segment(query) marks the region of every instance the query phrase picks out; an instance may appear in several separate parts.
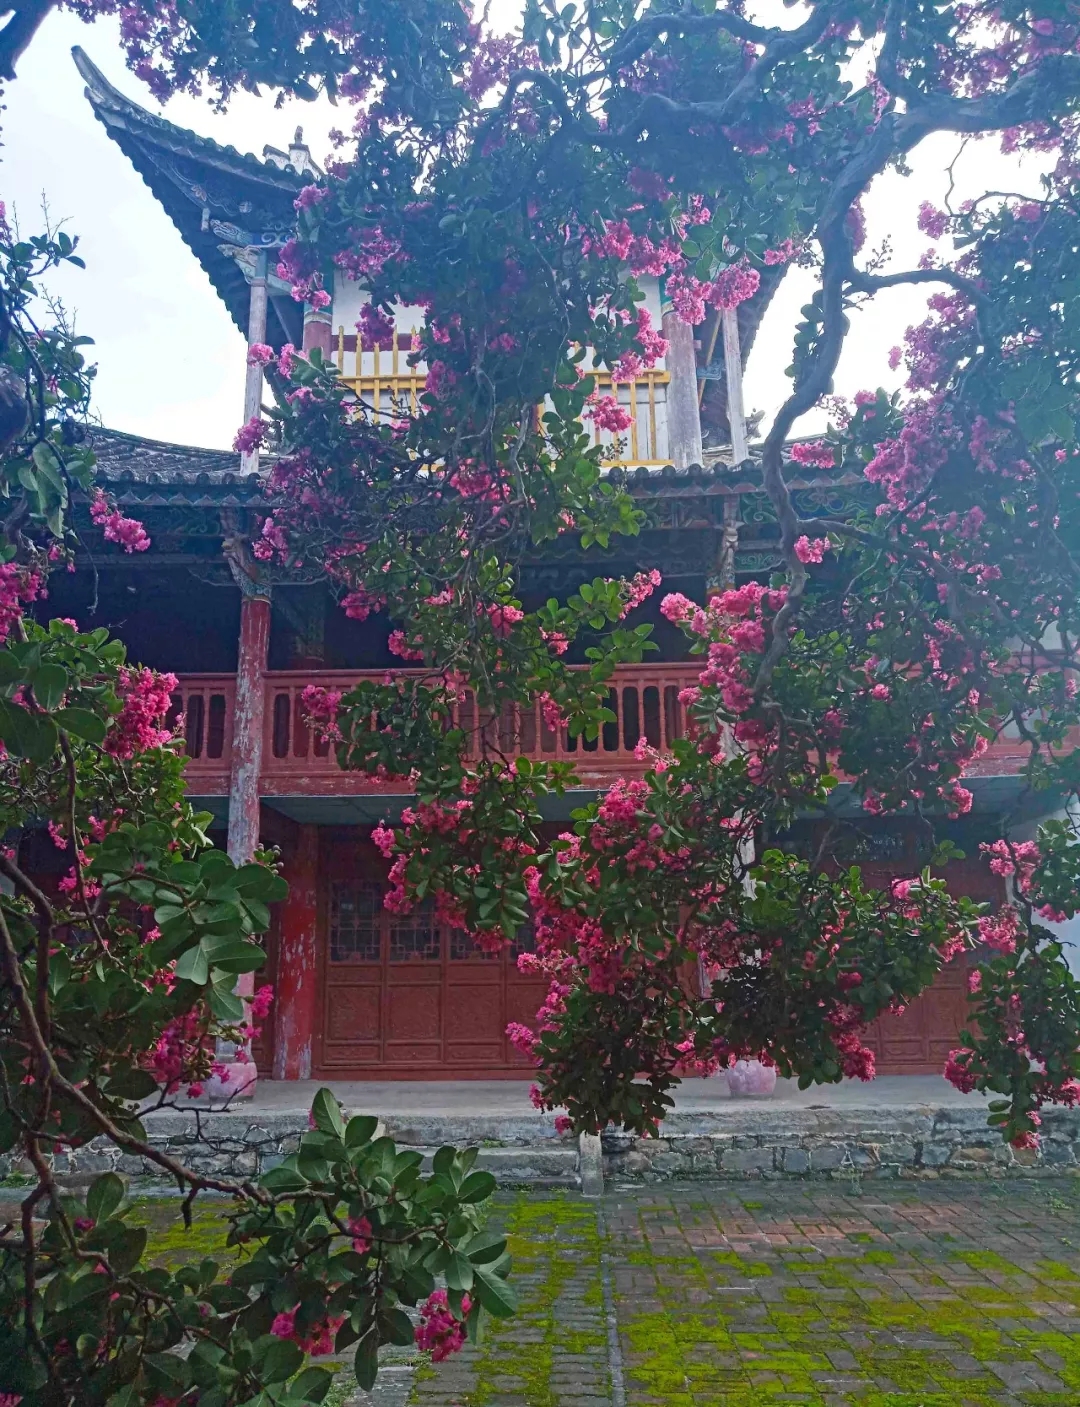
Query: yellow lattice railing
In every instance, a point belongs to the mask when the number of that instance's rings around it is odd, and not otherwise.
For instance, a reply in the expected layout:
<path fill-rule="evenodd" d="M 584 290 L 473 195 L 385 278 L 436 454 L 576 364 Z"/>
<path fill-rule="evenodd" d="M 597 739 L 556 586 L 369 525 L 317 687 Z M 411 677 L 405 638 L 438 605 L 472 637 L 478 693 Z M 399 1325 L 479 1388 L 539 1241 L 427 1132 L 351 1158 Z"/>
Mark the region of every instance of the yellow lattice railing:
<path fill-rule="evenodd" d="M 346 338 L 344 326 L 338 326 L 334 356 L 339 375 L 379 419 L 395 419 L 417 414 L 426 379 L 426 368 L 409 366 L 407 358 L 413 343 L 413 333 L 394 332 L 389 347 L 364 348 L 360 336 Z M 608 373 L 594 371 L 599 395 L 613 395 L 622 407 L 631 413 L 631 424 L 620 437 L 622 452 L 604 460 L 609 465 L 662 465 L 668 463 L 667 410 L 666 401 L 669 372 L 651 369 L 635 380 L 614 386 Z M 615 437 L 589 423 L 587 427 L 593 443 L 616 450 Z"/>

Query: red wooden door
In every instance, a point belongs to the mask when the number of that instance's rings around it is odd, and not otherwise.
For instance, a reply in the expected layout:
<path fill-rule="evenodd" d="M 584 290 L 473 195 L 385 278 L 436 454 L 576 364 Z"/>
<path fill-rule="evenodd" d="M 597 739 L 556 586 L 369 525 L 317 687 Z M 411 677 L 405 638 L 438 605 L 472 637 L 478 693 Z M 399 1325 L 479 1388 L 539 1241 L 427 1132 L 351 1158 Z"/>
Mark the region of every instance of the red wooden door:
<path fill-rule="evenodd" d="M 420 906 L 407 916 L 389 913 L 383 906 L 385 865 L 369 843 L 351 838 L 327 838 L 321 856 L 320 911 L 322 1010 L 319 1074 L 325 1077 L 385 1079 L 436 1078 L 527 1078 L 531 1067 L 512 1047 L 504 1034 L 509 1021 L 530 1024 L 546 993 L 546 982 L 519 974 L 514 950 L 490 956 L 477 949 L 466 935 L 436 923 L 430 905 Z"/>
<path fill-rule="evenodd" d="M 899 1015 L 884 1015 L 873 1022 L 862 1039 L 875 1052 L 877 1073 L 884 1075 L 941 1073 L 949 1052 L 959 1044 L 959 1033 L 970 1021 L 971 1013 L 966 980 L 973 964 L 972 955 L 960 955 L 942 969 L 934 982 Z M 976 857 L 950 863 L 944 871 L 951 893 L 998 905 L 1004 897 L 1002 882 Z M 863 865 L 866 883 L 885 888 L 897 870 L 876 865 Z"/>

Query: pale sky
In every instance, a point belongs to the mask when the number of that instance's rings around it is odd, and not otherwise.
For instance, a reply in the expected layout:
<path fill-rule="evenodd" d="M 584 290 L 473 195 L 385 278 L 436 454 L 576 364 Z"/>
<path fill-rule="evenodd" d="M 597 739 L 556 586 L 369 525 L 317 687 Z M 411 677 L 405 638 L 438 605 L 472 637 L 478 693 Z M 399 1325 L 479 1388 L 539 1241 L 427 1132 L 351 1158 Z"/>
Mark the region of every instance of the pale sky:
<path fill-rule="evenodd" d="M 17 80 L 7 85 L 0 157 L 0 197 L 16 210 L 24 234 L 38 232 L 42 193 L 71 235 L 78 235 L 87 271 L 64 270 L 48 284 L 76 314 L 78 330 L 96 340 L 90 353 L 99 363 L 95 410 L 110 428 L 193 445 L 227 448 L 243 416 L 244 344 L 201 268 L 143 182 L 94 117 L 69 50 L 79 43 L 114 85 L 140 105 L 222 143 L 259 154 L 266 143 L 284 150 L 299 123 L 318 162 L 328 153 L 327 132 L 348 123 L 348 109 L 292 101 L 275 110 L 273 95 L 235 97 L 226 115 L 215 114 L 205 100 L 177 97 L 162 109 L 124 65 L 114 19 L 86 27 L 68 12 L 52 12 L 20 63 Z M 930 241 L 916 229 L 917 208 L 924 198 L 941 205 L 948 184 L 945 168 L 960 146 L 956 138 L 933 137 L 912 157 L 913 176 L 883 176 L 867 197 L 868 247 L 892 239 L 894 268 L 914 266 Z M 924 313 L 927 290 L 901 288 L 878 296 L 868 310 L 856 314 L 837 378 L 837 391 L 849 396 L 859 389 L 900 385 L 903 373 L 888 371 L 888 351 Z M 766 424 L 790 386 L 782 371 L 790 362 L 793 324 L 813 288 L 810 274 L 793 270 L 770 307 L 746 369 L 746 406 L 766 411 Z M 1035 171 L 999 154 L 990 141 L 970 144 L 958 165 L 956 200 L 993 188 L 1038 194 Z M 822 428 L 819 416 L 799 422 L 797 434 Z M 515 0 L 503 0 L 498 9 L 511 13 Z"/>

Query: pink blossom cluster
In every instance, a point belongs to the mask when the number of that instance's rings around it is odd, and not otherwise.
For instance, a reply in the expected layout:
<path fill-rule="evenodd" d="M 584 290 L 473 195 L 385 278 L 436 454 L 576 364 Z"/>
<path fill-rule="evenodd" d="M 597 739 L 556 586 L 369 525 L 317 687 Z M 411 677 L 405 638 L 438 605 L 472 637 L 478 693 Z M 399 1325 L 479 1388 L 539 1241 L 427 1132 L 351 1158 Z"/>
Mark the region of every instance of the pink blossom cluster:
<path fill-rule="evenodd" d="M 969 1093 L 976 1088 L 977 1078 L 968 1064 L 960 1058 L 971 1053 L 963 1048 L 958 1048 L 949 1052 L 943 1072 L 944 1078 L 948 1081 L 962 1093 Z"/>
<path fill-rule="evenodd" d="M 258 560 L 271 561 L 276 555 L 283 563 L 288 557 L 288 543 L 284 532 L 273 517 L 267 517 L 263 522 L 259 538 L 252 545 L 253 554 Z"/>
<path fill-rule="evenodd" d="M 978 939 L 985 945 L 1003 953 L 1015 952 L 1017 936 L 1020 930 L 1020 921 L 1018 913 L 1012 905 L 1005 905 L 995 914 L 980 917 L 977 922 Z"/>
<path fill-rule="evenodd" d="M 387 642 L 388 648 L 393 653 L 406 660 L 423 661 L 424 657 L 424 650 L 413 642 L 409 641 L 402 629 L 396 629 L 390 633 Z"/>
<path fill-rule="evenodd" d="M 357 587 L 342 598 L 341 605 L 344 612 L 348 618 L 360 621 L 366 620 L 368 616 L 381 610 L 386 604 L 385 597 L 373 593 L 364 587 Z"/>
<path fill-rule="evenodd" d="M 644 306 L 637 310 L 636 318 L 637 328 L 635 339 L 640 347 L 642 359 L 646 367 L 651 367 L 668 353 L 669 341 L 653 328 L 651 314 Z"/>
<path fill-rule="evenodd" d="M 922 489 L 946 458 L 948 451 L 943 429 L 927 404 L 917 404 L 908 408 L 904 426 L 898 436 L 875 444 L 875 454 L 864 470 L 865 478 L 884 487 L 887 503 L 897 509 L 904 509 Z"/>
<path fill-rule="evenodd" d="M 492 629 L 496 635 L 505 638 L 510 636 L 514 626 L 524 619 L 524 611 L 511 604 L 497 604 L 489 604 L 483 611 L 488 616 Z"/>
<path fill-rule="evenodd" d="M 6 641 L 15 622 L 23 616 L 23 606 L 36 600 L 42 593 L 43 579 L 41 574 L 13 562 L 0 563 L 0 644 Z"/>
<path fill-rule="evenodd" d="M 803 242 L 790 238 L 785 240 L 775 248 L 766 249 L 763 256 L 763 262 L 769 267 L 791 262 L 801 254 L 804 247 Z"/>
<path fill-rule="evenodd" d="M 117 690 L 122 706 L 119 714 L 112 718 L 103 746 L 104 751 L 117 758 L 128 759 L 141 752 L 162 746 L 173 736 L 162 724 L 171 707 L 173 694 L 178 684 L 174 674 L 160 674 L 147 668 L 130 668 L 125 666 L 118 669 Z"/>
<path fill-rule="evenodd" d="M 196 1099 L 202 1092 L 202 1082 L 212 1065 L 213 1042 L 198 1011 L 193 1009 L 170 1021 L 163 1029 L 146 1062 L 147 1068 L 167 1093 L 173 1093 L 186 1083 L 188 1096 Z"/>
<path fill-rule="evenodd" d="M 373 1229 L 369 1219 L 362 1215 L 358 1217 L 350 1217 L 346 1225 L 352 1237 L 352 1250 L 358 1254 L 365 1254 L 371 1249 L 372 1243 Z"/>
<path fill-rule="evenodd" d="M 104 540 L 118 543 L 129 553 L 147 551 L 152 543 L 142 523 L 137 520 L 124 516 L 102 490 L 94 489 L 90 505 L 90 515 L 93 522 L 103 529 Z"/>
<path fill-rule="evenodd" d="M 760 285 L 760 275 L 745 259 L 722 271 L 711 283 L 710 291 L 706 296 L 706 301 L 719 310 L 736 308 L 740 303 L 747 301 L 756 294 Z"/>
<path fill-rule="evenodd" d="M 365 348 L 370 349 L 376 347 L 391 346 L 395 328 L 394 321 L 375 304 L 369 302 L 364 304 L 356 328 Z"/>
<path fill-rule="evenodd" d="M 929 201 L 923 201 L 918 211 L 918 228 L 929 235 L 931 239 L 940 240 L 948 227 L 949 214 L 936 208 Z"/>
<path fill-rule="evenodd" d="M 251 343 L 248 349 L 246 361 L 248 366 L 257 366 L 264 367 L 274 360 L 275 354 L 273 349 L 270 345 L 263 343 Z"/>
<path fill-rule="evenodd" d="M 713 281 L 701 281 L 691 275 L 677 274 L 666 281 L 666 291 L 679 320 L 695 326 L 704 319 L 707 305 L 719 310 L 733 309 L 756 294 L 760 285 L 760 274 L 745 259 L 724 269 Z"/>
<path fill-rule="evenodd" d="M 620 405 L 616 398 L 611 394 L 601 396 L 594 392 L 586 401 L 585 417 L 591 419 L 599 430 L 619 435 L 632 425 L 632 417 L 629 411 Z"/>
<path fill-rule="evenodd" d="M 647 234 L 635 234 L 626 219 L 607 223 L 603 235 L 599 237 L 589 234 L 582 238 L 582 251 L 587 254 L 593 253 L 625 262 L 635 275 L 646 274 L 659 278 L 684 266 L 685 261 L 678 241 L 666 234 L 657 243 Z"/>
<path fill-rule="evenodd" d="M 441 1289 L 433 1292 L 420 1307 L 420 1321 L 415 1330 L 415 1344 L 422 1351 L 431 1353 L 432 1362 L 441 1362 L 463 1347 L 466 1335 L 465 1324 L 455 1316 L 449 1307 L 447 1292 Z M 471 1308 L 471 1299 L 467 1294 L 462 1296 L 462 1313 L 466 1318 Z"/>
<path fill-rule="evenodd" d="M 305 720 L 311 724 L 318 736 L 324 740 L 338 740 L 341 736 L 338 718 L 341 700 L 343 696 L 342 691 L 329 689 L 319 685 L 307 685 L 301 693 L 301 704 Z"/>
<path fill-rule="evenodd" d="M 828 538 L 816 538 L 811 540 L 805 533 L 797 539 L 794 545 L 795 554 L 800 562 L 804 564 L 819 564 L 823 561 L 824 553 L 830 549 L 831 544 Z"/>
<path fill-rule="evenodd" d="M 378 225 L 356 232 L 350 247 L 334 255 L 334 263 L 354 281 L 368 287 L 382 276 L 386 263 L 395 258 L 401 253 L 401 244 L 394 236 L 388 236 Z"/>
<path fill-rule="evenodd" d="M 506 1035 L 515 1049 L 521 1054 L 531 1059 L 535 1057 L 535 1050 L 538 1038 L 536 1033 L 529 1027 L 517 1022 L 510 1022 L 506 1028 Z"/>
<path fill-rule="evenodd" d="M 249 1006 L 252 1019 L 258 1021 L 264 1021 L 268 1015 L 274 999 L 274 987 L 270 984 L 264 984 L 257 989 L 250 999 Z"/>
<path fill-rule="evenodd" d="M 544 726 L 551 732 L 556 734 L 565 727 L 568 721 L 559 704 L 545 691 L 538 696 L 538 701 Z"/>
<path fill-rule="evenodd" d="M 801 465 L 824 468 L 835 468 L 835 453 L 833 447 L 823 440 L 795 443 L 790 448 L 789 453 L 792 461 Z"/>
<path fill-rule="evenodd" d="M 473 459 L 465 459 L 448 477 L 448 483 L 466 498 L 473 498 L 490 502 L 502 500 L 507 496 L 508 488 L 501 480 L 497 471 L 486 465 L 478 464 Z"/>
<path fill-rule="evenodd" d="M 314 182 L 310 182 L 303 187 L 293 203 L 294 207 L 298 212 L 314 210 L 322 203 L 330 198 L 331 192 L 328 186 L 321 186 Z"/>
<path fill-rule="evenodd" d="M 1031 893 L 1034 872 L 1043 859 L 1038 843 L 1031 841 L 1011 841 L 1000 839 L 991 843 L 980 843 L 980 851 L 990 857 L 989 866 L 993 873 L 1002 877 L 1016 877 L 1016 888 L 1023 894 Z"/>
<path fill-rule="evenodd" d="M 265 441 L 267 429 L 267 424 L 256 414 L 237 431 L 233 444 L 233 449 L 237 452 L 243 454 L 250 454 L 260 447 Z"/>
<path fill-rule="evenodd" d="M 373 843 L 386 860 L 390 859 L 396 844 L 395 832 L 381 821 L 372 831 L 371 838 Z"/>
<path fill-rule="evenodd" d="M 296 1317 L 300 1307 L 298 1303 L 290 1310 L 277 1314 L 271 1325 L 270 1334 L 280 1338 L 293 1340 L 303 1352 L 317 1357 L 333 1353 L 335 1337 L 346 1317 L 330 1315 L 314 1323 L 306 1335 L 301 1335 L 296 1326 Z"/>
<path fill-rule="evenodd" d="M 629 581 L 622 583 L 623 604 L 619 619 L 623 619 L 646 600 L 662 582 L 662 576 L 659 570 L 654 568 L 647 572 L 638 572 Z"/>

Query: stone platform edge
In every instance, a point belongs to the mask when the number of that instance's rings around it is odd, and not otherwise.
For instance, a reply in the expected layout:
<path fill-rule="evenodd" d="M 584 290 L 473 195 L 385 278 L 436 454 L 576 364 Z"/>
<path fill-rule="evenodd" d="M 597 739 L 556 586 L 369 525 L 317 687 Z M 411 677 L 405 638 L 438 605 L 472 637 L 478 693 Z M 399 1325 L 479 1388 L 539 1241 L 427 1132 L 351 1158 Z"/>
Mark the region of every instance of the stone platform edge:
<path fill-rule="evenodd" d="M 1080 1167 L 1080 1109 L 1045 1108 L 1039 1149 L 1014 1151 L 987 1125 L 985 1104 L 969 1108 L 942 1106 L 792 1108 L 766 1103 L 729 1105 L 714 1111 L 676 1111 L 654 1139 L 608 1130 L 601 1139 L 604 1176 L 608 1183 L 653 1183 L 671 1180 L 809 1179 L 1060 1175 Z M 429 1151 L 444 1143 L 480 1146 L 481 1160 L 504 1182 L 577 1181 L 578 1139 L 557 1133 L 552 1115 L 495 1116 L 427 1113 L 382 1117 L 385 1132 L 403 1146 Z M 308 1126 L 306 1110 L 267 1110 L 241 1106 L 224 1111 L 161 1111 L 145 1118 L 149 1141 L 204 1175 L 255 1178 L 293 1152 Z M 90 1173 L 112 1169 L 135 1178 L 163 1178 L 160 1168 L 140 1156 L 128 1154 L 100 1139 L 53 1160 L 57 1173 Z M 0 1174 L 22 1171 L 15 1162 L 0 1158 Z"/>
<path fill-rule="evenodd" d="M 674 1180 L 925 1178 L 1060 1175 L 1080 1167 L 1080 1109 L 1044 1108 L 1039 1148 L 1015 1151 L 987 1123 L 986 1106 L 971 1108 L 921 1106 L 877 1109 L 840 1108 L 788 1110 L 744 1107 L 711 1115 L 672 1116 L 653 1139 L 610 1130 L 602 1135 L 605 1178 L 614 1183 L 651 1183 Z"/>

